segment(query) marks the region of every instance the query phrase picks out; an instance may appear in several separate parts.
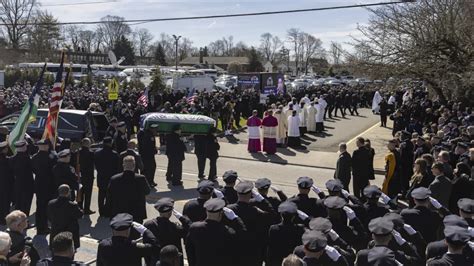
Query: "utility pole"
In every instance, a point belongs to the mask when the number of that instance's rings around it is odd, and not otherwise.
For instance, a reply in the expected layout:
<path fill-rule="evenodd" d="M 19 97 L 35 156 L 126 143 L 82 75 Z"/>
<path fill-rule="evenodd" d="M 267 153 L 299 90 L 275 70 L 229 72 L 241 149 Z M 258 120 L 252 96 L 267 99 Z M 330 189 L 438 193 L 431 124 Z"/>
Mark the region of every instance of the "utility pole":
<path fill-rule="evenodd" d="M 179 40 L 181 37 L 182 36 L 177 36 L 173 34 L 174 35 L 172 35 L 175 40 L 175 45 L 176 51 L 175 49 L 176 53 L 175 64 L 175 69 L 178 70 L 178 44 Z"/>

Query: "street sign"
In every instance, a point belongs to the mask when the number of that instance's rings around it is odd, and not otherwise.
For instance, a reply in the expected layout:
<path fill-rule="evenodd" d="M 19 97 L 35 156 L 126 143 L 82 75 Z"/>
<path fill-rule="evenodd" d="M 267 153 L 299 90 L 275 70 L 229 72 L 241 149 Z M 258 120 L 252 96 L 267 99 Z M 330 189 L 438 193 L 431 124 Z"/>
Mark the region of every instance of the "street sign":
<path fill-rule="evenodd" d="M 108 99 L 111 100 L 117 100 L 118 98 L 119 84 L 115 78 L 113 78 L 110 82 L 108 88 Z"/>

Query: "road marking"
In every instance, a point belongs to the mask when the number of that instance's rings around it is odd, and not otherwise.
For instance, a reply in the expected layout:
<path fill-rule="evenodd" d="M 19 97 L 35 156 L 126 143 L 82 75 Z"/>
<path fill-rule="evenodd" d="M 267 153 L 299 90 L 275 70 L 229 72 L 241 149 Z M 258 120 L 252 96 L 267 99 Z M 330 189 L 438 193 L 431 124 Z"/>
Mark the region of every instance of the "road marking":
<path fill-rule="evenodd" d="M 358 138 L 370 131 L 379 125 L 379 122 L 378 122 L 366 130 L 355 137 L 351 139 L 347 142 L 346 143 L 347 146 L 349 146 L 349 144 L 357 140 L 357 138 Z"/>

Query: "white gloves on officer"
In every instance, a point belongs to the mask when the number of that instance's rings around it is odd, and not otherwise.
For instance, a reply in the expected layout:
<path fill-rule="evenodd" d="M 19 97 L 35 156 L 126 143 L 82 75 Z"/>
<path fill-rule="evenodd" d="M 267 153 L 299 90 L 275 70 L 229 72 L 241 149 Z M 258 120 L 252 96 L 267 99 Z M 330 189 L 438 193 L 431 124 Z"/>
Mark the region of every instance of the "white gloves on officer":
<path fill-rule="evenodd" d="M 336 241 L 339 237 L 339 236 L 332 228 L 328 233 L 329 237 L 333 240 L 331 241 Z"/>
<path fill-rule="evenodd" d="M 174 209 L 173 208 L 172 212 L 174 216 L 178 219 L 180 219 L 183 215 L 179 212 Z"/>
<path fill-rule="evenodd" d="M 347 218 L 350 220 L 354 219 L 355 218 L 356 218 L 355 212 L 349 207 L 348 206 L 344 206 L 343 209 L 346 214 Z"/>
<path fill-rule="evenodd" d="M 395 240 L 400 246 L 406 243 L 406 240 L 402 237 L 400 233 L 395 230 L 392 231 L 392 235 L 393 235 Z"/>
<path fill-rule="evenodd" d="M 322 192 L 320 188 L 319 188 L 314 185 L 312 185 L 311 189 L 317 194 L 321 193 Z"/>
<path fill-rule="evenodd" d="M 309 216 L 305 213 L 303 211 L 297 210 L 298 217 L 302 220 L 304 221 L 305 220 L 309 218 Z"/>
<path fill-rule="evenodd" d="M 132 225 L 135 230 L 141 234 L 139 235 L 143 235 L 144 233 L 147 229 L 145 226 L 136 222 L 132 222 Z"/>
<path fill-rule="evenodd" d="M 440 202 L 432 197 L 429 197 L 430 202 L 432 206 L 436 209 L 438 209 L 442 208 L 442 205 L 439 203 Z"/>
<path fill-rule="evenodd" d="M 325 248 L 325 252 L 331 260 L 336 261 L 338 260 L 341 255 L 335 248 L 328 245 Z"/>
<path fill-rule="evenodd" d="M 411 226 L 407 224 L 404 224 L 403 229 L 404 227 L 404 229 L 409 235 L 413 235 L 416 234 L 416 230 Z"/>
<path fill-rule="evenodd" d="M 224 207 L 223 210 L 224 214 L 229 220 L 233 220 L 237 218 L 238 218 L 238 217 L 233 210 L 230 209 L 226 207 Z"/>
<path fill-rule="evenodd" d="M 253 189 L 252 190 L 252 195 L 254 199 L 258 202 L 260 202 L 264 200 L 264 198 L 255 188 Z"/>
<path fill-rule="evenodd" d="M 279 188 L 273 185 L 272 184 L 270 188 L 276 193 L 282 192 L 283 191 Z"/>
<path fill-rule="evenodd" d="M 213 192 L 216 196 L 217 198 L 222 199 L 224 198 L 224 194 L 220 191 L 214 188 L 213 191 Z"/>
<path fill-rule="evenodd" d="M 349 196 L 349 192 L 347 190 L 343 189 L 342 188 L 342 192 L 341 190 L 343 196 L 346 198 L 350 197 Z"/>
<path fill-rule="evenodd" d="M 389 196 L 384 193 L 382 193 L 379 199 L 379 201 L 385 204 L 388 204 L 390 200 L 391 200 Z"/>

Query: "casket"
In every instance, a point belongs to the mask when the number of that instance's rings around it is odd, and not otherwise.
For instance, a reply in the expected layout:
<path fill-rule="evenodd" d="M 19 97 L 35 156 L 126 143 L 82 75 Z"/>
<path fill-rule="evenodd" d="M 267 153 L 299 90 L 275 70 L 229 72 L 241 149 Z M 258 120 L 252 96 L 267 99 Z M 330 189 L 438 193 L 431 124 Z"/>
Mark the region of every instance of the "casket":
<path fill-rule="evenodd" d="M 176 125 L 180 125 L 181 130 L 183 134 L 207 134 L 211 128 L 216 126 L 216 121 L 213 119 L 203 115 L 180 114 L 168 113 L 157 113 L 148 113 L 141 116 L 141 127 L 146 129 L 153 125 L 157 125 L 157 131 L 160 133 L 171 133 Z"/>

